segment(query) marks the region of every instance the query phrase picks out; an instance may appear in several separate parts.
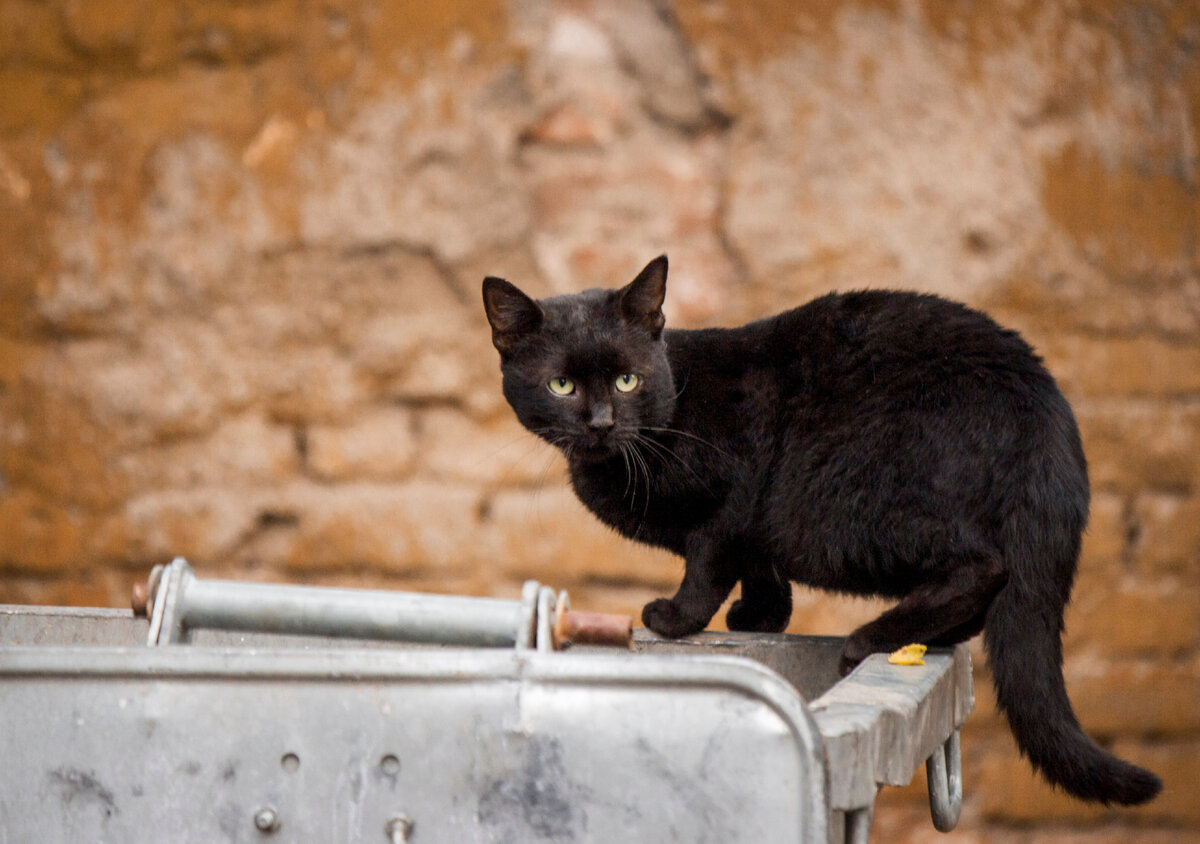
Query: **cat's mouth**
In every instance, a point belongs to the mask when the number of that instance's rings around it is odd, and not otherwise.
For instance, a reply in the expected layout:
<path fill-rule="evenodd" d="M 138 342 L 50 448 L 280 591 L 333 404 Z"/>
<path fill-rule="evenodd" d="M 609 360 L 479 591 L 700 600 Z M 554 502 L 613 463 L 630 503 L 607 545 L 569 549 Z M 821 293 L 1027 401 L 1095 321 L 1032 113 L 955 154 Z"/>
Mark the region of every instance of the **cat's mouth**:
<path fill-rule="evenodd" d="M 568 451 L 569 456 L 585 462 L 600 462 L 611 458 L 619 454 L 622 449 L 622 438 L 607 434 L 586 434 L 578 437 L 572 442 Z"/>

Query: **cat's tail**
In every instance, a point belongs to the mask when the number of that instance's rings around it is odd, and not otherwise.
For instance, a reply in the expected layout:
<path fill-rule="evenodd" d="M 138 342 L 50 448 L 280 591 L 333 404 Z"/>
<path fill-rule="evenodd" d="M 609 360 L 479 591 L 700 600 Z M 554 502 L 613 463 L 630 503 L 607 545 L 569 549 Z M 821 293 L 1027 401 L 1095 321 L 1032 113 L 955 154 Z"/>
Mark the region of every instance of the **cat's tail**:
<path fill-rule="evenodd" d="M 1062 671 L 1061 632 L 1065 595 L 1061 601 L 1047 588 L 1024 576 L 1031 562 L 1025 559 L 1023 567 L 1019 562 L 987 611 L 983 634 L 1000 708 L 1005 714 L 1020 750 L 1048 781 L 1082 800 L 1130 805 L 1145 803 L 1162 791 L 1162 781 L 1152 772 L 1119 759 L 1094 743 L 1082 730 L 1067 696 Z"/>

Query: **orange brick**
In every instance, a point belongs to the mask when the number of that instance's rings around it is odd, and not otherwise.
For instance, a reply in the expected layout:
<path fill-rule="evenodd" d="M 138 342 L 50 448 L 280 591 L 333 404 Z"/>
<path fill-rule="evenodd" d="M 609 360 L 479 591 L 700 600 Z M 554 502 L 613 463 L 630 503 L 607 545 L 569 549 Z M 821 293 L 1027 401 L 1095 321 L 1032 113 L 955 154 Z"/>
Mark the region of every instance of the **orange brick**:
<path fill-rule="evenodd" d="M 566 464 L 560 452 L 524 429 L 508 408 L 486 421 L 476 421 L 457 410 L 439 408 L 422 412 L 419 417 L 420 438 L 419 459 L 420 471 L 432 478 L 481 483 L 490 487 L 543 485 L 549 489 L 566 485 Z"/>
<path fill-rule="evenodd" d="M 1048 822 L 1095 823 L 1115 816 L 1115 811 L 1077 800 L 1051 786 L 1034 773 L 1027 761 L 1014 754 L 985 758 L 973 772 L 972 780 L 965 786 L 978 804 L 985 820 L 1012 823 L 1036 823 L 1043 824 Z"/>
<path fill-rule="evenodd" d="M 813 635 L 849 635 L 856 628 L 873 620 L 895 603 L 882 599 L 867 599 L 794 587 L 794 607 L 789 632 Z"/>
<path fill-rule="evenodd" d="M 955 829 L 948 833 L 938 833 L 933 828 L 927 801 L 919 800 L 897 799 L 896 795 L 904 795 L 908 789 L 884 788 L 876 802 L 875 813 L 872 821 L 870 841 L 891 844 L 998 844 L 988 829 L 982 827 L 978 817 L 973 816 L 968 807 L 964 807 L 964 813 Z M 924 773 L 919 773 L 917 779 L 924 779 Z"/>
<path fill-rule="evenodd" d="M 350 424 L 344 426 L 314 425 L 309 428 L 307 436 L 307 469 L 321 479 L 400 479 L 409 474 L 413 466 L 416 449 L 412 429 L 412 417 L 405 409 L 388 407 L 359 413 Z"/>
<path fill-rule="evenodd" d="M 1144 493 L 1137 498 L 1134 512 L 1139 535 L 1134 550 L 1134 558 L 1140 572 L 1147 577 L 1166 572 L 1187 576 L 1195 583 L 1200 582 L 1200 496 L 1183 497 L 1169 494 Z"/>
<path fill-rule="evenodd" d="M 1077 590 L 1076 609 L 1068 621 L 1072 644 L 1084 647 L 1098 648 L 1114 656 L 1168 656 L 1182 654 L 1195 649 L 1200 639 L 1200 588 L 1180 583 L 1175 577 L 1152 583 L 1133 580 L 1121 584 L 1103 583 L 1096 590 Z"/>
<path fill-rule="evenodd" d="M 1200 729 L 1200 660 L 1176 663 L 1129 661 L 1090 664 L 1082 659 L 1074 659 L 1067 664 L 1069 694 L 1083 728 L 1096 738 L 1135 734 L 1180 735 Z"/>
<path fill-rule="evenodd" d="M 1047 356 L 1057 362 L 1055 373 L 1069 393 L 1089 396 L 1178 397 L 1200 392 L 1200 346 L 1170 341 L 1151 336 L 1095 339 L 1079 335 L 1047 335 L 1045 350 Z"/>
<path fill-rule="evenodd" d="M 481 545 L 499 575 L 511 579 L 534 578 L 558 587 L 566 587 L 579 582 L 593 582 L 662 588 L 664 594 L 670 594 L 682 578 L 683 560 L 669 553 L 630 541 L 604 525 L 584 508 L 568 488 L 527 491 L 503 491 L 492 499 L 480 538 Z"/>
<path fill-rule="evenodd" d="M 13 570 L 29 572 L 66 572 L 77 560 L 84 538 L 86 520 L 76 512 L 70 511 L 26 489 L 0 495 L 0 570 Z"/>
<path fill-rule="evenodd" d="M 278 562 L 292 572 L 373 568 L 394 573 L 431 569 L 451 574 L 481 563 L 477 551 L 479 492 L 467 486 L 411 482 L 404 484 L 363 483 L 329 488 L 313 485 L 299 485 L 279 498 L 277 504 L 294 516 L 294 527 L 288 529 L 278 549 L 284 556 Z"/>
<path fill-rule="evenodd" d="M 1094 494 L 1091 502 L 1089 522 L 1084 534 L 1080 562 L 1080 575 L 1085 577 L 1093 571 L 1104 573 L 1110 572 L 1121 558 L 1127 544 L 1127 533 L 1125 513 L 1127 499 L 1123 496 L 1101 491 Z"/>
<path fill-rule="evenodd" d="M 1089 462 L 1089 473 L 1094 489 L 1117 489 L 1128 492 L 1140 491 L 1146 488 L 1185 494 L 1195 489 L 1200 478 L 1200 470 L 1194 456 L 1200 451 L 1200 411 L 1190 407 L 1152 401 L 1127 401 L 1076 401 L 1075 408 Z"/>
<path fill-rule="evenodd" d="M 102 580 L 95 578 L 91 572 L 80 572 L 66 578 L 10 577 L 0 579 L 0 603 L 58 606 L 121 606 L 121 603 L 114 604 L 107 584 Z"/>

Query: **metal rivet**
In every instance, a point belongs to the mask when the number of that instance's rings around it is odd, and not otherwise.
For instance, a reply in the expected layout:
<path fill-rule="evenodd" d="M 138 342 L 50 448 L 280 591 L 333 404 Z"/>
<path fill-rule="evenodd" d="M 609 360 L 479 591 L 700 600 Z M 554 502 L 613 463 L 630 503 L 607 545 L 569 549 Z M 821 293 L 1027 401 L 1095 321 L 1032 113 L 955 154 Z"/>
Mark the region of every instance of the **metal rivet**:
<path fill-rule="evenodd" d="M 281 767 L 289 773 L 294 772 L 298 769 L 300 762 L 298 755 L 294 753 L 286 753 L 281 759 Z"/>
<path fill-rule="evenodd" d="M 265 807 L 258 810 L 254 816 L 254 822 L 255 826 L 259 831 L 266 832 L 273 832 L 279 828 L 280 824 L 277 812 L 272 807 Z"/>
<path fill-rule="evenodd" d="M 394 755 L 388 754 L 383 756 L 380 762 L 380 768 L 385 775 L 392 776 L 396 775 L 400 769 L 400 760 Z"/>
<path fill-rule="evenodd" d="M 404 814 L 397 814 L 390 818 L 385 825 L 385 833 L 389 838 L 390 844 L 406 844 L 409 840 L 414 824 L 414 821 Z"/>

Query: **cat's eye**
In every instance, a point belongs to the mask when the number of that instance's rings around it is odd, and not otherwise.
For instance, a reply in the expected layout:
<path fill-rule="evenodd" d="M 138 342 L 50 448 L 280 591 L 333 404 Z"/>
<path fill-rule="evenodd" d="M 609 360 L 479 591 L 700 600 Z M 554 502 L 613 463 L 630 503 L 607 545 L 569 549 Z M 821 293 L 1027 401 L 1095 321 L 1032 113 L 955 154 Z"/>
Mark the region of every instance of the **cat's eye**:
<path fill-rule="evenodd" d="M 572 394 L 575 390 L 575 384 L 571 379 L 564 376 L 559 376 L 551 379 L 548 383 L 549 390 L 556 395 L 561 396 L 567 396 Z"/>
<path fill-rule="evenodd" d="M 640 378 L 637 374 L 627 373 L 618 376 L 615 383 L 616 389 L 621 392 L 629 392 L 635 389 L 640 384 Z"/>

